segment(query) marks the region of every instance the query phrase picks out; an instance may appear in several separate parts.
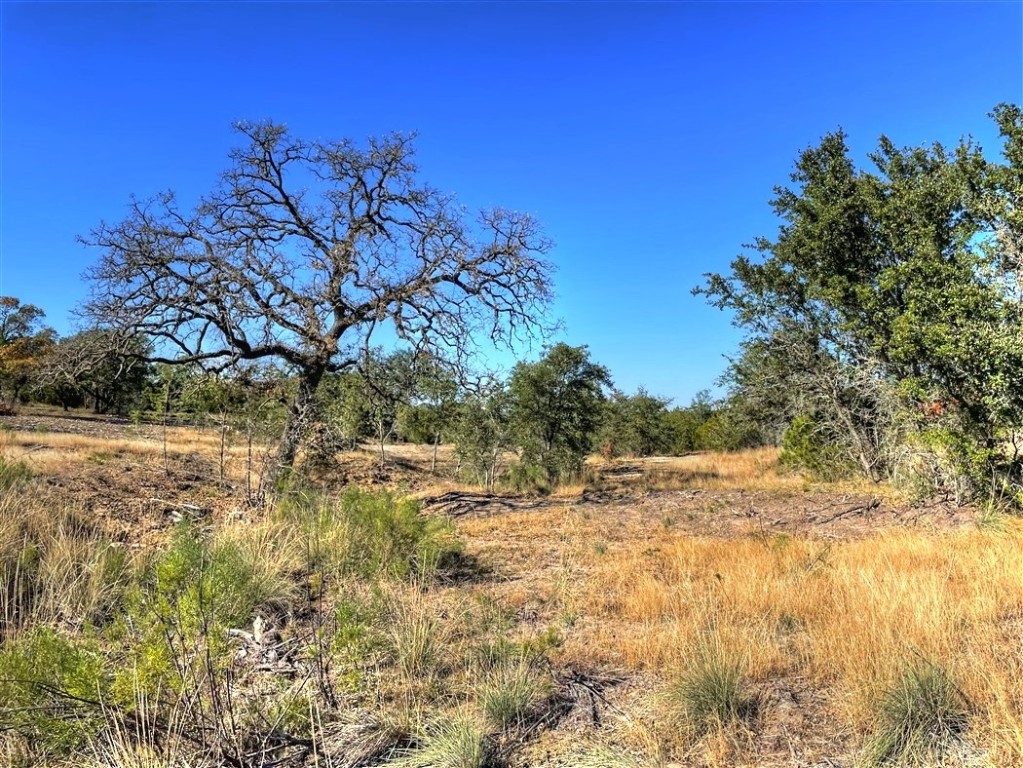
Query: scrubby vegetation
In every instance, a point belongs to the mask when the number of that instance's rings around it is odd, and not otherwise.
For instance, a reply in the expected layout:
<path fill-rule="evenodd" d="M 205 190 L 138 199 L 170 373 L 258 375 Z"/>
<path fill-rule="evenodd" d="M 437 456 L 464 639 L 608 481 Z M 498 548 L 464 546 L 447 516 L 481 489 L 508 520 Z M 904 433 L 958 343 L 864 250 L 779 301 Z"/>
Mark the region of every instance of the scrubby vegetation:
<path fill-rule="evenodd" d="M 0 715 L 4 761 L 12 765 L 406 765 L 410 766 L 783 765 L 825 757 L 872 765 L 1011 765 L 1023 758 L 1017 616 L 1023 593 L 1014 555 L 1023 535 L 1015 519 L 982 509 L 949 523 L 952 505 L 930 512 L 862 495 L 855 485 L 823 483 L 782 472 L 778 453 L 720 454 L 636 464 L 592 458 L 593 483 L 620 499 L 589 500 L 561 487 L 548 499 L 492 496 L 496 507 L 451 519 L 436 504 L 461 497 L 446 484 L 403 494 L 387 481 L 346 487 L 295 479 L 271 507 L 237 507 L 245 494 L 215 500 L 212 513 L 177 505 L 145 513 L 128 539 L 114 540 L 116 517 L 82 508 L 44 481 L 163 454 L 155 437 L 150 455 L 107 438 L 106 464 L 93 463 L 99 437 L 86 452 L 59 433 L 24 435 L 65 458 L 57 463 L 33 451 L 0 503 L 3 589 Z M 436 484 L 430 445 L 397 460 L 418 462 L 415 476 Z M 192 432 L 193 444 L 215 467 L 220 455 L 216 434 Z M 361 461 L 378 468 L 378 447 L 367 444 Z M 227 467 L 230 479 L 245 467 L 244 451 Z M 139 539 L 146 518 L 158 521 L 155 533 Z M 23 434 L 12 431 L 4 443 L 10 455 Z M 454 469 L 453 453 L 440 451 L 441 468 Z M 632 465 L 643 477 L 635 480 L 617 471 Z M 180 427 L 170 445 L 177 447 L 190 431 Z M 173 451 L 170 466 L 190 455 Z"/>

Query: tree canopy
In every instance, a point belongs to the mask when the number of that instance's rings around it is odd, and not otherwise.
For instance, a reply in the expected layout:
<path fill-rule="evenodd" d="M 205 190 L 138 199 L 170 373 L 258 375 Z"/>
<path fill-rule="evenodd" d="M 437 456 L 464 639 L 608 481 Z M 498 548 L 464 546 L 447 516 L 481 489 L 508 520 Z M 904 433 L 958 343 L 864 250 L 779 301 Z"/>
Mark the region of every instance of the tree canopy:
<path fill-rule="evenodd" d="M 762 400 L 766 391 L 790 421 L 802 415 L 819 428 L 821 441 L 843 445 L 849 459 L 871 478 L 880 479 L 895 471 L 901 447 L 929 404 L 940 403 L 945 427 L 955 434 L 959 453 L 985 449 L 987 472 L 1002 460 L 998 443 L 1023 425 L 1023 393 L 1013 384 L 1023 370 L 1019 281 L 1019 167 L 1023 125 L 1019 107 L 1001 106 L 994 113 L 1005 143 L 1005 163 L 989 161 L 974 142 L 965 139 L 951 151 L 940 145 L 899 148 L 883 136 L 871 157 L 872 170 L 857 169 L 842 131 L 833 133 L 799 155 L 792 177 L 793 187 L 778 187 L 772 205 L 781 223 L 775 239 L 759 238 L 750 247 L 759 257 L 739 256 L 725 275 L 711 274 L 702 290 L 715 305 L 732 311 L 736 322 L 749 332 L 742 356 L 732 368 L 733 382 Z"/>

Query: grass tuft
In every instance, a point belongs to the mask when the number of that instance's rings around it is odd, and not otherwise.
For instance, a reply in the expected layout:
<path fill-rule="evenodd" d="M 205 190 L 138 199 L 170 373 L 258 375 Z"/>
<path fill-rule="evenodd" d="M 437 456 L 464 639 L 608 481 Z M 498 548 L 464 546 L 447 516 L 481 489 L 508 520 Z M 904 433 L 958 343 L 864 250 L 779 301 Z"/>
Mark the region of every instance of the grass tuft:
<path fill-rule="evenodd" d="M 641 764 L 634 756 L 615 748 L 601 745 L 592 747 L 581 752 L 567 757 L 563 764 L 565 768 L 641 768 Z"/>
<path fill-rule="evenodd" d="M 394 768 L 496 768 L 499 764 L 496 749 L 481 723 L 467 715 L 438 722 L 427 728 L 419 748 L 388 764 Z"/>
<path fill-rule="evenodd" d="M 945 669 L 935 663 L 919 660 L 906 666 L 896 681 L 878 698 L 874 721 L 874 731 L 865 749 L 864 762 L 865 766 L 920 766 L 941 764 L 950 749 L 961 743 L 969 722 L 969 707 L 966 699 Z"/>
<path fill-rule="evenodd" d="M 718 642 L 708 641 L 700 645 L 688 667 L 670 684 L 666 693 L 666 701 L 686 740 L 697 740 L 709 734 L 727 730 L 747 723 L 755 710 L 754 701 L 744 694 L 744 663 L 731 655 Z"/>
<path fill-rule="evenodd" d="M 523 723 L 542 699 L 549 695 L 552 689 L 551 678 L 543 672 L 538 663 L 541 659 L 532 659 L 521 653 L 500 660 L 484 673 L 475 690 L 482 711 L 490 725 L 501 730 Z"/>

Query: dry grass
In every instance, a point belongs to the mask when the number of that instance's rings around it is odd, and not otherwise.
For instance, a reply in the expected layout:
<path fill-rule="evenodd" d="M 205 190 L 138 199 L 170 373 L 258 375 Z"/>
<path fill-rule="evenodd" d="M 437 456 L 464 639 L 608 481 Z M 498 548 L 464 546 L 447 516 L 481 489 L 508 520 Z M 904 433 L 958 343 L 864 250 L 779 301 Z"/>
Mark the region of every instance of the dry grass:
<path fill-rule="evenodd" d="M 713 636 L 730 657 L 747 661 L 750 678 L 762 682 L 789 676 L 804 676 L 828 692 L 843 720 L 864 734 L 871 729 L 875 699 L 916 659 L 931 660 L 948 669 L 977 713 L 973 725 L 974 743 L 989 749 L 1001 766 L 1023 762 L 1023 695 L 1016 682 L 1023 677 L 1023 564 L 1017 556 L 1023 546 L 1023 524 L 1013 523 L 999 533 L 970 530 L 947 535 L 895 532 L 860 541 L 832 542 L 785 539 L 716 540 L 669 536 L 658 542 L 635 543 L 599 559 L 577 592 L 575 609 L 586 618 L 564 652 L 572 662 L 649 670 L 685 668 L 706 638 Z"/>
<path fill-rule="evenodd" d="M 611 487 L 686 493 L 650 494 L 664 505 L 643 507 L 644 494 L 628 494 L 617 502 L 576 503 L 583 486 L 560 487 L 541 507 L 459 519 L 468 554 L 484 565 L 478 580 L 406 583 L 373 592 L 383 618 L 359 619 L 380 648 L 352 666 L 371 683 L 365 701 L 403 702 L 426 718 L 419 749 L 404 756 L 405 765 L 435 765 L 455 754 L 457 765 L 475 765 L 489 756 L 491 736 L 520 723 L 551 683 L 520 659 L 484 671 L 472 666 L 473 649 L 492 641 L 552 636 L 553 671 L 588 670 L 624 681 L 601 730 L 577 723 L 537 738 L 565 760 L 553 763 L 538 750 L 533 765 L 737 765 L 794 765 L 825 757 L 849 761 L 882 730 L 885 706 L 906 690 L 907 670 L 942 670 L 939 681 L 963 697 L 966 742 L 994 766 L 1023 765 L 1023 521 L 950 530 L 887 528 L 864 516 L 854 539 L 835 538 L 837 528 L 802 526 L 787 534 L 772 533 L 762 518 L 733 514 L 742 489 L 759 492 L 757 504 L 795 505 L 807 490 L 839 494 L 865 492 L 855 484 L 820 486 L 779 470 L 776 450 L 764 449 L 729 455 L 712 454 L 589 465 Z M 6 585 L 0 619 L 10 626 L 30 618 L 74 627 L 75 617 L 103 611 L 123 584 L 105 560 L 114 552 L 71 516 L 50 515 L 42 500 L 20 510 L 12 495 L 0 500 L 0 560 Z M 296 527 L 296 520 L 270 517 L 245 525 L 217 520 L 212 542 L 241 551 L 264 592 L 283 606 L 301 602 L 297 582 L 309 562 L 341 557 L 354 539 L 342 524 L 313 532 Z M 155 462 L 165 449 L 160 441 L 133 438 L 128 427 L 122 437 L 8 432 L 0 435 L 0 455 L 25 458 L 39 474 L 73 465 L 89 470 L 101 455 L 118 454 L 138 462 Z M 778 691 L 799 693 L 800 735 L 819 733 L 823 748 L 796 756 L 790 742 L 775 746 L 764 734 L 782 732 Z M 219 434 L 174 427 L 168 430 L 168 452 L 219 457 Z M 390 457 L 428 469 L 432 448 L 388 446 Z M 475 489 L 434 477 L 420 495 Z M 706 536 L 705 520 L 726 517 L 739 521 L 725 533 Z M 682 718 L 674 723 L 669 710 L 674 690 Z M 327 591 L 344 582 L 325 568 Z M 228 454 L 240 463 L 246 448 L 237 445 Z M 471 721 L 457 718 L 466 706 L 476 713 Z M 747 718 L 746 701 L 763 703 Z M 111 751 L 110 762 L 136 763 Z M 30 561 L 23 553 L 37 541 Z"/>
<path fill-rule="evenodd" d="M 783 468 L 779 462 L 780 449 L 772 447 L 762 447 L 732 453 L 704 452 L 675 457 L 655 457 L 618 460 L 609 464 L 596 457 L 590 459 L 587 464 L 591 471 L 610 477 L 614 483 L 643 490 L 679 490 L 700 489 L 710 491 L 741 489 L 756 491 L 791 493 L 825 487 L 832 492 L 892 493 L 889 489 L 858 480 L 826 484 L 814 483 L 799 474 Z"/>
<path fill-rule="evenodd" d="M 181 427 L 169 428 L 166 442 L 139 437 L 104 437 L 95 435 L 46 432 L 5 431 L 0 434 L 0 454 L 14 460 L 22 460 L 34 471 L 42 474 L 55 473 L 72 465 L 104 462 L 119 456 L 145 461 L 159 461 L 165 453 L 175 457 L 186 455 L 199 455 L 220 460 L 220 438 L 218 434 Z M 225 462 L 236 470 L 243 467 L 248 451 L 247 445 L 230 444 L 225 446 Z"/>

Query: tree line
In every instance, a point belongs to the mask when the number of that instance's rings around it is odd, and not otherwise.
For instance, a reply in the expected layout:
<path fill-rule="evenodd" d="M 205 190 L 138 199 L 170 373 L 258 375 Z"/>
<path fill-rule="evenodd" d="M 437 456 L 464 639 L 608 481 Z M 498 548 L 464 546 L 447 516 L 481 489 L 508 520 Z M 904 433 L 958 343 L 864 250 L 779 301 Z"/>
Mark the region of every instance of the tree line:
<path fill-rule="evenodd" d="M 384 455 L 387 443 L 406 442 L 428 445 L 436 448 L 452 445 L 461 476 L 491 488 L 501 477 L 520 486 L 544 488 L 579 476 L 586 456 L 598 451 L 607 458 L 688 453 L 695 450 L 740 448 L 758 442 L 755 432 L 734 428 L 729 404 L 700 393 L 688 407 L 671 407 L 671 401 L 641 389 L 630 395 L 615 389 L 609 369 L 593 361 L 587 348 L 558 343 L 546 349 L 539 361 L 518 363 L 506 378 L 491 374 L 466 378 L 434 358 L 417 356 L 409 349 L 371 348 L 357 370 L 325 374 L 315 396 L 305 448 L 309 461 L 330 463 L 337 454 L 371 444 Z M 44 316 L 40 309 L 9 297 L 0 300 L 8 318 L 22 319 L 0 342 L 0 390 L 4 403 L 39 403 L 158 421 L 165 417 L 196 424 L 210 422 L 255 430 L 263 437 L 274 437 L 283 427 L 299 380 L 281 367 L 257 365 L 214 374 L 199 367 L 149 362 L 147 342 L 138 338 L 129 348 L 115 349 L 100 330 L 85 331 L 62 338 L 41 324 Z"/>
<path fill-rule="evenodd" d="M 789 462 L 826 476 L 853 474 L 915 486 L 923 493 L 944 492 L 962 500 L 981 496 L 1017 504 L 1023 501 L 1023 281 L 1023 112 L 1018 105 L 1002 104 L 991 113 L 1003 142 L 1000 159 L 989 159 L 975 141 L 965 137 L 953 149 L 937 144 L 901 148 L 882 136 L 865 169 L 856 166 L 843 131 L 833 133 L 798 155 L 790 185 L 776 188 L 772 206 L 781 223 L 775 238 L 757 238 L 724 274 L 710 274 L 698 292 L 730 313 L 747 335 L 726 376 L 732 390 L 778 438 Z"/>
<path fill-rule="evenodd" d="M 614 391 L 609 371 L 590 359 L 586 348 L 555 344 L 535 363 L 519 363 L 506 379 L 472 374 L 481 349 L 548 337 L 554 266 L 546 258 L 553 244 L 532 216 L 495 208 L 474 214 L 418 178 L 413 137 L 397 134 L 366 141 L 305 141 L 272 122 L 238 124 L 242 141 L 211 191 L 186 207 L 170 192 L 131 202 L 126 219 L 97 226 L 83 241 L 100 252 L 88 275 L 91 293 L 80 312 L 92 329 L 61 340 L 40 326 L 41 310 L 8 298 L 0 303 L 0 367 L 10 397 L 32 397 L 122 411 L 146 392 L 150 411 L 162 392 L 164 411 L 184 407 L 175 391 L 216 392 L 223 408 L 278 413 L 275 470 L 290 468 L 301 445 L 330 450 L 371 438 L 381 447 L 394 438 L 455 445 L 461 466 L 492 486 L 507 450 L 518 453 L 518 481 L 548 485 L 575 474 L 587 452 L 640 455 L 775 443 L 786 463 L 822 477 L 853 475 L 914 486 L 922 492 L 1023 502 L 1023 282 L 1023 112 L 1006 103 L 991 113 L 1002 139 L 1002 158 L 992 160 L 968 137 L 949 150 L 939 144 L 900 148 L 883 136 L 865 168 L 858 167 L 840 130 L 799 154 L 788 186 L 778 186 L 771 204 L 780 223 L 775 237 L 758 237 L 724 274 L 711 274 L 695 292 L 729 313 L 746 334 L 722 381 L 728 394 L 714 403 L 704 396 L 682 409 L 643 391 L 628 395 Z"/>

